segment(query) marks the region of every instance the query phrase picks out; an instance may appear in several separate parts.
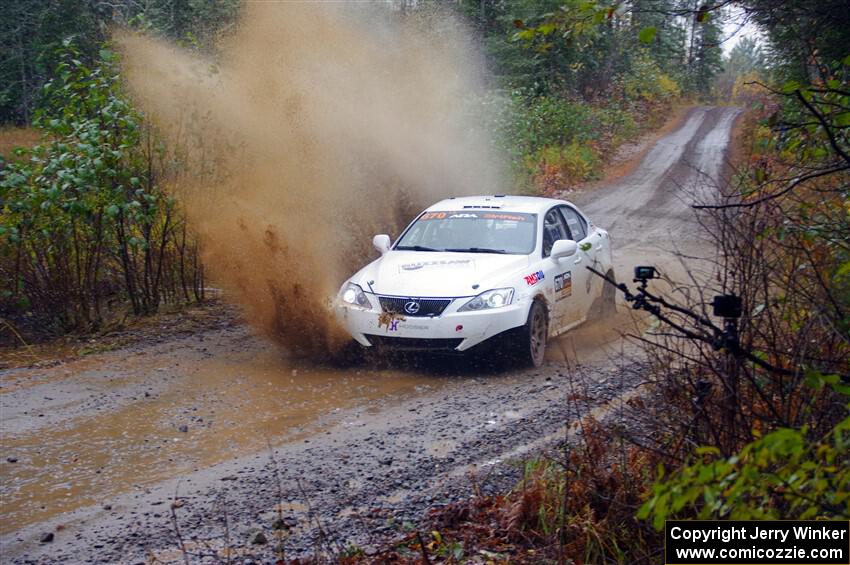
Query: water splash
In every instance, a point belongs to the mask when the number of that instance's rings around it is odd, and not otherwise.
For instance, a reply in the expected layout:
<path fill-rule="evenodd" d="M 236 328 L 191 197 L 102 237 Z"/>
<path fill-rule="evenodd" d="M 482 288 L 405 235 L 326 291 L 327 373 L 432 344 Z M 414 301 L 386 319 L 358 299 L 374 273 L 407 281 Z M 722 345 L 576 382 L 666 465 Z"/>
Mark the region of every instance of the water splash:
<path fill-rule="evenodd" d="M 250 321 L 296 353 L 321 355 L 346 339 L 328 312 L 328 302 L 348 275 L 375 254 L 370 248 L 371 234 L 398 232 L 417 210 L 449 195 L 504 192 L 489 139 L 467 108 L 481 89 L 482 61 L 473 49 L 462 26 L 445 13 L 437 11 L 404 18 L 386 8 L 314 3 L 248 3 L 234 32 L 220 44 L 215 62 L 152 38 L 129 34 L 117 36 L 123 55 L 124 74 L 131 94 L 167 142 L 173 169 L 169 177 L 170 190 L 185 204 L 191 222 L 202 240 L 204 259 L 213 279 L 243 306 Z"/>

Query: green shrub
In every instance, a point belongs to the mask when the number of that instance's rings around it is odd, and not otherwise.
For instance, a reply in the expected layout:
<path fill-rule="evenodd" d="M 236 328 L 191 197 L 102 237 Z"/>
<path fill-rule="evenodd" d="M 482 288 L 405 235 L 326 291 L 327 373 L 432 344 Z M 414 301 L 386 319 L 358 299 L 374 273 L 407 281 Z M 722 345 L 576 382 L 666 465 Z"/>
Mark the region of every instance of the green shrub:
<path fill-rule="evenodd" d="M 626 99 L 633 100 L 642 99 L 651 102 L 665 102 L 680 96 L 682 92 L 681 86 L 671 77 L 662 71 L 658 64 L 646 53 L 641 51 L 633 59 L 633 63 L 630 72 L 621 76 L 618 80 Z"/>
<path fill-rule="evenodd" d="M 640 509 L 638 518 L 650 518 L 657 529 L 662 529 L 666 519 L 679 516 L 706 519 L 850 519 L 850 417 L 843 419 L 825 438 L 810 438 L 805 427 L 799 430 L 784 428 L 771 432 L 747 445 L 737 454 L 728 458 L 720 457 L 717 448 L 705 447 L 697 450 L 697 461 L 678 470 L 666 480 L 655 484 L 650 498 Z"/>
<path fill-rule="evenodd" d="M 600 160 L 598 155 L 589 145 L 573 140 L 568 145 L 544 147 L 528 157 L 526 163 L 528 170 L 532 177 L 534 185 L 541 194 L 552 194 L 558 191 L 569 189 L 571 185 L 579 182 L 593 179 L 598 177 Z"/>
<path fill-rule="evenodd" d="M 635 138 L 640 132 L 640 127 L 632 112 L 623 109 L 613 105 L 608 107 L 596 108 L 593 109 L 595 119 L 598 124 L 601 139 L 608 142 L 611 146 L 615 146 L 623 142 Z"/>
<path fill-rule="evenodd" d="M 586 142 L 596 138 L 596 122 L 594 114 L 589 105 L 553 97 L 543 97 L 528 101 L 517 117 L 516 129 L 514 133 L 521 146 L 525 148 L 528 153 L 532 153 L 542 148 L 569 144 L 573 141 Z"/>
<path fill-rule="evenodd" d="M 195 246 L 174 201 L 165 194 L 158 180 L 159 149 L 137 113 L 121 93 L 114 54 L 104 49 L 97 65 L 91 68 L 80 61 L 73 45 L 67 41 L 61 52 L 57 78 L 44 85 L 44 106 L 35 123 L 46 135 L 44 142 L 27 151 L 17 150 L 18 157 L 0 172 L 0 315 L 34 326 L 40 334 L 96 329 L 104 319 L 103 306 L 128 299 L 135 314 L 155 313 L 161 301 L 198 299 L 201 281 Z"/>

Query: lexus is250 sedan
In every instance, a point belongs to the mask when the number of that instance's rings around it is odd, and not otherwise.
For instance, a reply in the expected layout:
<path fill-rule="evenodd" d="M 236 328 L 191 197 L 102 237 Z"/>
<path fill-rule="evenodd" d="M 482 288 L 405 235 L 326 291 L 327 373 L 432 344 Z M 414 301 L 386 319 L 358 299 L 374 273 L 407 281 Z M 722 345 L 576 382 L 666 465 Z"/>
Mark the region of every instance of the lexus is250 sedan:
<path fill-rule="evenodd" d="M 566 201 L 545 198 L 495 195 L 446 199 L 421 212 L 393 244 L 387 235 L 375 235 L 373 244 L 382 255 L 356 273 L 343 284 L 335 302 L 336 315 L 354 339 L 363 346 L 404 350 L 465 351 L 486 341 L 517 355 L 523 362 L 539 367 L 543 362 L 547 339 L 567 331 L 593 316 L 608 314 L 614 310 L 614 288 L 585 267 L 592 267 L 613 277 L 611 244 L 607 231 L 593 224 L 577 207 Z"/>

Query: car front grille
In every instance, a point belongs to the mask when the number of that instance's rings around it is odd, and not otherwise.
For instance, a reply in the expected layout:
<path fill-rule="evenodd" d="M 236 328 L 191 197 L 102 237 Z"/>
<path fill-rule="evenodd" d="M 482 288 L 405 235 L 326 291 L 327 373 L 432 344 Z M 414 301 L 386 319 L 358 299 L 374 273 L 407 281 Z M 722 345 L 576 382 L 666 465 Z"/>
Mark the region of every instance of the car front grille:
<path fill-rule="evenodd" d="M 375 346 L 379 348 L 384 348 L 397 351 L 453 351 L 464 340 L 460 338 L 411 338 L 388 336 L 366 334 L 366 338 Z"/>
<path fill-rule="evenodd" d="M 397 297 L 380 296 L 379 301 L 384 312 L 391 312 L 405 316 L 416 317 L 432 317 L 439 316 L 446 308 L 451 303 L 451 299 L 424 299 Z"/>

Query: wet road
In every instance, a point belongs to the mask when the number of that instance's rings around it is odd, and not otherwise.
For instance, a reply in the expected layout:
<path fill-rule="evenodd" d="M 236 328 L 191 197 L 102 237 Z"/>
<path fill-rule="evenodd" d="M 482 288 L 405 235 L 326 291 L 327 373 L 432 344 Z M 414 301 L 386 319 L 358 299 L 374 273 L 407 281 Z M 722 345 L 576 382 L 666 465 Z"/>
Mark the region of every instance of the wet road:
<path fill-rule="evenodd" d="M 560 433 L 560 426 L 574 418 L 576 407 L 564 401 L 579 385 L 592 400 L 583 410 L 617 402 L 639 382 L 637 351 L 619 337 L 634 322 L 623 308 L 612 324 L 583 327 L 550 345 L 547 366 L 537 371 L 495 371 L 466 367 L 463 360 L 449 362 L 432 371 L 353 369 L 342 370 L 296 362 L 239 323 L 163 343 L 145 344 L 52 367 L 3 371 L 0 412 L 0 550 L 3 560 L 133 562 L 152 551 L 164 559 L 175 543 L 166 502 L 178 491 L 186 503 L 180 510 L 186 534 L 214 541 L 222 536 L 219 520 L 224 503 L 238 537 L 255 528 L 269 530 L 276 504 L 287 503 L 286 513 L 297 526 L 286 540 L 291 553 L 311 547 L 316 540 L 315 513 L 341 537 L 362 543 L 386 525 L 386 513 L 399 523 L 421 516 L 423 510 L 469 491 L 468 473 L 488 467 L 492 488 L 509 484 L 512 474 L 501 462 Z M 589 216 L 612 233 L 617 271 L 623 279 L 635 264 L 650 261 L 673 274 L 680 268 L 671 250 L 697 254 L 706 251 L 688 204 L 707 195 L 723 172 L 729 131 L 738 111 L 732 108 L 695 108 L 676 131 L 660 139 L 633 173 L 610 185 L 572 198 Z M 39 536 L 55 531 L 55 542 L 40 545 Z M 363 514 L 379 516 L 379 522 L 364 521 Z"/>
<path fill-rule="evenodd" d="M 728 175 L 726 154 L 732 126 L 740 112 L 739 108 L 719 107 L 700 107 L 692 110 L 678 129 L 657 141 L 633 173 L 592 193 L 578 195 L 574 200 L 594 221 L 608 229 L 612 236 L 617 272 L 623 280 L 630 278 L 633 266 L 643 259 L 665 269 L 673 276 L 680 273 L 680 267 L 671 255 L 678 252 L 692 256 L 710 255 L 691 207 L 694 202 L 708 202 Z"/>
<path fill-rule="evenodd" d="M 385 398 L 404 398 L 438 388 L 445 379 L 418 377 L 412 373 L 355 369 L 342 371 L 289 360 L 284 352 L 256 339 L 245 326 L 207 333 L 203 339 L 191 338 L 173 341 L 166 345 L 103 355 L 45 370 L 9 371 L 6 388 L 17 388 L 3 395 L 3 456 L 16 458 L 14 465 L 5 460 L 2 488 L 0 533 L 6 533 L 62 512 L 106 501 L 115 495 L 238 456 L 264 449 L 268 442 L 294 441 L 327 426 L 341 410 Z"/>

